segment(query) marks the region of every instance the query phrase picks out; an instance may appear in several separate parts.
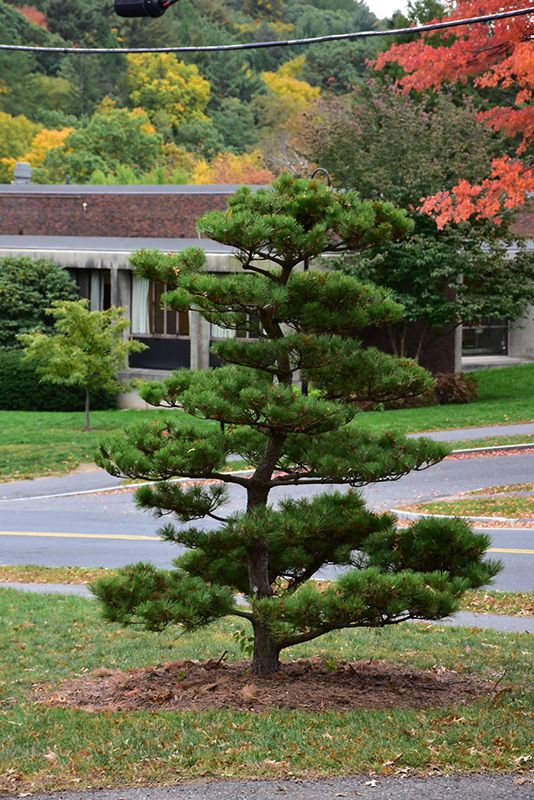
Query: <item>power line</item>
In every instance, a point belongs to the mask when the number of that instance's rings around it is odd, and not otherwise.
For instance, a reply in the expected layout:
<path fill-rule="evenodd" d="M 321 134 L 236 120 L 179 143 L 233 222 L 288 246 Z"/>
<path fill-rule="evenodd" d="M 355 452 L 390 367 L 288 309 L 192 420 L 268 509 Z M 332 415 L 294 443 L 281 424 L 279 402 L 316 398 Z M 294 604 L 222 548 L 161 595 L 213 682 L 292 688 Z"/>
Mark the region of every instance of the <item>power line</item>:
<path fill-rule="evenodd" d="M 75 54 L 81 55 L 88 54 L 166 53 L 187 53 L 220 52 L 278 47 L 290 47 L 314 44 L 332 41 L 360 39 L 381 36 L 408 35 L 457 27 L 465 25 L 482 23 L 530 14 L 534 14 L 532 7 L 463 19 L 397 29 L 365 31 L 288 40 L 238 43 L 225 45 L 129 48 L 82 48 L 0 44 L 0 50 L 29 52 Z"/>

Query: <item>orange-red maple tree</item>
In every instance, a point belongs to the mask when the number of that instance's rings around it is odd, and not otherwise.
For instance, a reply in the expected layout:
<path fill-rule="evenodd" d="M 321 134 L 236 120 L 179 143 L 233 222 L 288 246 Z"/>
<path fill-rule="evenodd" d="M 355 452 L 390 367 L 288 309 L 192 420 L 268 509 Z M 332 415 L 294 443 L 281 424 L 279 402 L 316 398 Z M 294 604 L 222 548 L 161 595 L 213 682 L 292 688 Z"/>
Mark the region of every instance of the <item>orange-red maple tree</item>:
<path fill-rule="evenodd" d="M 478 118 L 494 130 L 519 139 L 517 155 L 525 154 L 534 141 L 534 9 L 532 14 L 430 33 L 406 44 L 397 44 L 379 55 L 372 66 L 380 70 L 393 61 L 403 68 L 404 74 L 396 83 L 402 92 L 437 89 L 447 84 L 466 83 L 470 78 L 478 89 L 495 89 L 514 94 L 508 105 L 498 105 L 479 112 Z M 534 170 L 525 162 L 505 156 L 493 161 L 492 174 L 480 184 L 474 185 L 462 180 L 450 190 L 426 199 L 420 210 L 435 216 L 440 229 L 449 222 L 460 222 L 471 218 L 499 220 L 499 213 L 522 203 L 526 192 L 534 190 Z M 460 19 L 528 7 L 526 0 L 459 0 L 455 3 L 448 2 L 447 19 Z"/>
<path fill-rule="evenodd" d="M 16 6 L 17 10 L 31 23 L 48 31 L 48 26 L 45 14 L 34 5 L 22 5 L 20 6 Z"/>

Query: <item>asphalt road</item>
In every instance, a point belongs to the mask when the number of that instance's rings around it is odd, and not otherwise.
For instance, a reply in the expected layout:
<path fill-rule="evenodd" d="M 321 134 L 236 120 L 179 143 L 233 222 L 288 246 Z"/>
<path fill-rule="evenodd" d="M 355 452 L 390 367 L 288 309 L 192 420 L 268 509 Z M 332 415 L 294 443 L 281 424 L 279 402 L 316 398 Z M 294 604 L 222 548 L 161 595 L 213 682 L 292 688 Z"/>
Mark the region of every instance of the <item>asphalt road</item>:
<path fill-rule="evenodd" d="M 277 797 L 286 800 L 333 800 L 337 798 L 357 798 L 361 800 L 441 800 L 534 800 L 534 784 L 530 778 L 513 775 L 499 775 L 438 776 L 426 778 L 375 778 L 364 776 L 316 781 L 285 780 L 263 781 L 216 781 L 208 783 L 192 783 L 171 787 L 141 788 L 79 792 L 61 792 L 50 795 L 32 795 L 32 800 L 272 800 Z"/>
<path fill-rule="evenodd" d="M 131 490 L 112 493 L 94 493 L 97 486 L 115 486 L 118 482 L 103 472 L 91 472 L 83 475 L 44 479 L 3 485 L 1 493 L 5 496 L 0 502 L 0 563 L 13 565 L 30 563 L 52 566 L 119 566 L 141 560 L 148 560 L 160 566 L 169 566 L 179 551 L 177 547 L 160 541 L 156 533 L 160 523 L 146 512 L 136 509 Z M 371 507 L 377 509 L 390 509 L 403 502 L 433 499 L 462 491 L 507 483 L 522 483 L 534 474 L 534 453 L 518 454 L 444 461 L 428 470 L 412 473 L 398 481 L 375 484 L 365 488 L 364 493 Z M 491 531 L 493 555 L 503 561 L 505 568 L 495 581 L 495 587 L 505 590 L 532 590 L 534 586 L 534 530 L 511 531 L 500 529 Z M 320 490 L 315 486 L 272 491 L 272 499 L 276 500 L 285 494 L 296 496 L 310 495 Z M 245 495 L 241 487 L 232 487 L 227 513 L 242 507 Z M 76 487 L 83 488 L 89 493 L 69 495 Z M 320 575 L 326 577 L 332 574 L 327 568 Z"/>

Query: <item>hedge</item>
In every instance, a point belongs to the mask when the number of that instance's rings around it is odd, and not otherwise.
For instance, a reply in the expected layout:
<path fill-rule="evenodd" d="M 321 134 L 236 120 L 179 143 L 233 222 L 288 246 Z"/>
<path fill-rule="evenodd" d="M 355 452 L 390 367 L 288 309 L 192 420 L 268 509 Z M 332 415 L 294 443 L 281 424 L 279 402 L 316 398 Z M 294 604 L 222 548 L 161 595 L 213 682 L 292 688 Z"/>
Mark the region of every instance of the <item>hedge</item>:
<path fill-rule="evenodd" d="M 41 381 L 34 368 L 22 360 L 22 350 L 0 349 L 0 410 L 55 411 L 79 411 L 84 409 L 85 401 L 85 395 L 84 390 L 78 387 L 53 384 Z M 100 391 L 91 398 L 91 410 L 106 409 L 116 407 L 116 394 Z"/>

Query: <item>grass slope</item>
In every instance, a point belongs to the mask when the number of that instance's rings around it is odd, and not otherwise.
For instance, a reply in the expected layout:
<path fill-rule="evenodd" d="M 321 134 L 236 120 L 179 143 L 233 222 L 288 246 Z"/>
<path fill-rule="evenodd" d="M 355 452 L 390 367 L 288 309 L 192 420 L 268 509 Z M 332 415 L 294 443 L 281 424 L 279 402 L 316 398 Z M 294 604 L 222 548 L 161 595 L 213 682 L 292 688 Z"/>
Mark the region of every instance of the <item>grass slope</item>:
<path fill-rule="evenodd" d="M 38 596 L 3 589 L 0 593 L 0 641 L 1 698 L 0 709 L 1 791 L 21 794 L 29 791 L 174 782 L 197 778 L 223 778 L 257 776 L 309 776 L 355 774 L 373 770 L 380 774 L 444 772 L 519 771 L 527 766 L 529 693 L 528 684 L 533 645 L 528 635 L 408 624 L 384 630 L 364 630 L 331 634 L 311 644 L 288 651 L 286 658 L 314 655 L 347 660 L 370 658 L 427 668 L 438 665 L 481 676 L 507 688 L 468 706 L 418 711 L 390 709 L 368 711 L 311 713 L 288 710 L 260 714 L 225 710 L 191 714 L 174 712 L 90 713 L 35 704 L 31 688 L 40 681 L 55 686 L 60 680 L 103 667 L 126 669 L 182 659 L 218 657 L 227 649 L 230 660 L 242 658 L 232 634 L 239 630 L 238 624 L 221 623 L 193 636 L 180 637 L 176 630 L 157 635 L 101 623 L 96 603 L 78 598 Z"/>
<path fill-rule="evenodd" d="M 479 396 L 475 402 L 468 404 L 438 406 L 378 412 L 369 412 L 365 414 L 365 424 L 369 429 L 379 431 L 391 429 L 406 433 L 492 425 L 501 425 L 534 420 L 534 364 L 506 368 L 482 370 L 476 373 Z"/>
<path fill-rule="evenodd" d="M 107 436 L 142 421 L 166 417 L 170 414 L 181 414 L 201 432 L 214 423 L 196 420 L 178 411 L 151 410 L 147 411 L 129 410 L 92 411 L 92 430 L 88 432 L 83 431 L 83 415 L 78 412 L 30 412 L 0 411 L 0 423 L 2 430 L 2 440 L 0 446 L 0 481 L 17 480 L 45 475 L 62 474 L 71 471 L 81 463 L 93 463 L 99 442 Z"/>

